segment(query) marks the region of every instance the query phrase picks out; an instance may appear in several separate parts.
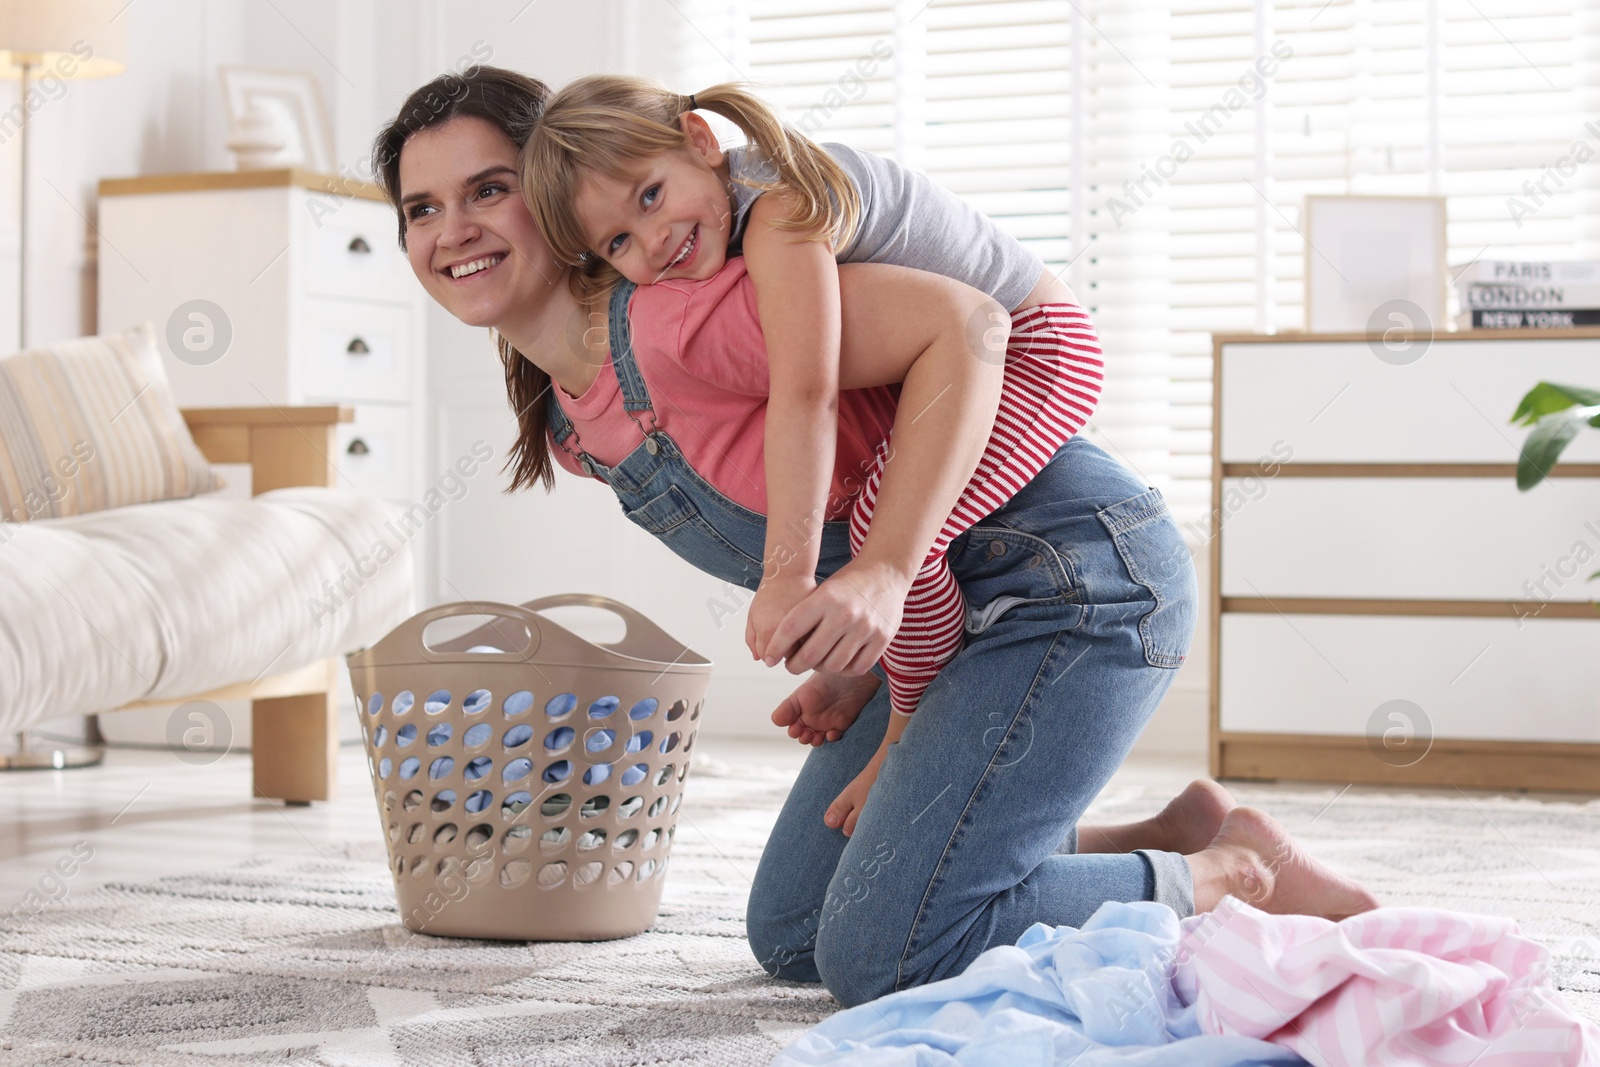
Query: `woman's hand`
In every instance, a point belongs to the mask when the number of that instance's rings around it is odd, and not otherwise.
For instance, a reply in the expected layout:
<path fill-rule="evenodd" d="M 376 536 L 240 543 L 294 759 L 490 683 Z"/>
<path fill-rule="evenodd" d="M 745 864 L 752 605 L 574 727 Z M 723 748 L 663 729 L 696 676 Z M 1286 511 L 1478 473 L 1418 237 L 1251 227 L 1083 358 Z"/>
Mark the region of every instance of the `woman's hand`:
<path fill-rule="evenodd" d="M 814 577 L 808 574 L 779 574 L 762 581 L 747 611 L 746 641 L 754 659 L 762 659 L 774 633 L 785 616 L 817 587 Z"/>
<path fill-rule="evenodd" d="M 843 566 L 787 613 L 777 627 L 765 651 L 764 661 L 770 666 L 783 659 L 790 673 L 799 674 L 816 668 L 843 675 L 861 675 L 871 670 L 898 631 L 912 577 L 892 565 L 856 559 Z"/>

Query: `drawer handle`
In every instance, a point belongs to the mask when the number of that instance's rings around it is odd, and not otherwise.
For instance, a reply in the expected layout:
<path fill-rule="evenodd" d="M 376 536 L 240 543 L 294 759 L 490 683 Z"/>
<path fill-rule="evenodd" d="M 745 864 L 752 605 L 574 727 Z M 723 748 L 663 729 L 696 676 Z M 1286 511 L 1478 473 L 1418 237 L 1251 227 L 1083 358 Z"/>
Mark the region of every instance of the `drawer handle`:
<path fill-rule="evenodd" d="M 355 254 L 368 254 L 372 251 L 370 245 L 366 242 L 364 238 L 358 235 L 351 240 L 348 246 L 348 252 Z"/>
<path fill-rule="evenodd" d="M 346 350 L 348 354 L 355 354 L 362 355 L 370 353 L 370 349 L 366 342 L 358 336 L 352 339 L 347 346 Z"/>
<path fill-rule="evenodd" d="M 365 455 L 369 453 L 370 449 L 363 439 L 357 437 L 352 439 L 346 450 L 347 454 L 354 455 Z"/>

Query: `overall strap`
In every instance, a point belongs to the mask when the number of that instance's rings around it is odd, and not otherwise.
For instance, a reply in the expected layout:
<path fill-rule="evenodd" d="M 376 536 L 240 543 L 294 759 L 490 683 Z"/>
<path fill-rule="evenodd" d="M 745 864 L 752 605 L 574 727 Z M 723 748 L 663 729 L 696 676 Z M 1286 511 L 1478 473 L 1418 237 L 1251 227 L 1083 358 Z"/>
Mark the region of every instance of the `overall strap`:
<path fill-rule="evenodd" d="M 550 434 L 556 446 L 575 458 L 581 469 L 591 477 L 599 476 L 600 466 L 582 447 L 578 434 L 560 406 L 556 396 L 554 382 L 546 392 L 547 417 Z M 576 450 L 565 443 L 570 439 Z"/>
<path fill-rule="evenodd" d="M 608 339 L 613 365 L 624 401 L 624 410 L 649 438 L 656 432 L 656 419 L 647 387 L 637 365 L 631 341 L 631 327 L 628 314 L 629 304 L 637 285 L 625 279 L 619 279 L 611 295 L 609 308 Z M 633 414 L 638 411 L 649 411 L 652 425 L 646 426 Z"/>
<path fill-rule="evenodd" d="M 563 447 L 567 438 L 576 432 L 560 405 L 553 385 L 546 391 L 547 419 L 552 439 L 556 445 Z"/>
<path fill-rule="evenodd" d="M 653 456 L 660 452 L 655 416 L 647 387 L 637 365 L 632 348 L 628 308 L 633 293 L 638 286 L 621 278 L 610 296 L 607 339 L 613 366 L 624 402 L 624 411 L 644 432 L 646 449 Z M 597 464 L 582 448 L 575 430 L 559 404 L 553 386 L 547 396 L 547 417 L 552 439 L 556 445 L 577 458 L 583 469 L 592 475 L 597 472 Z M 637 410 L 650 412 L 651 425 L 647 428 L 634 414 Z M 569 436 L 578 451 L 566 444 Z"/>

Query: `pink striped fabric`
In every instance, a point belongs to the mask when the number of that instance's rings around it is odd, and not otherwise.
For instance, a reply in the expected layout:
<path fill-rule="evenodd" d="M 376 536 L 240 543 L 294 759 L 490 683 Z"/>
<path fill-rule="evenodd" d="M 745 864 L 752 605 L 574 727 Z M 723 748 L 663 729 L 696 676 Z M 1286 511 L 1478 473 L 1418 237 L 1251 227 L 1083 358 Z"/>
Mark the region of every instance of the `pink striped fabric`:
<path fill-rule="evenodd" d="M 910 715 L 938 671 L 953 658 L 961 646 L 965 604 L 945 556 L 952 540 L 1005 503 L 1038 474 L 1064 442 L 1080 430 L 1096 406 L 1102 387 L 1103 363 L 1096 330 L 1088 313 L 1077 304 L 1044 304 L 1013 315 L 1001 398 L 994 427 L 973 475 L 935 541 L 907 597 L 900 628 L 881 659 L 889 685 L 892 709 Z M 870 524 L 892 439 L 880 443 L 850 517 L 851 554 L 859 554 Z"/>
<path fill-rule="evenodd" d="M 1318 1067 L 1369 1065 L 1440 1065 L 1444 1067 L 1593 1067 L 1600 1064 L 1600 1028 L 1576 1016 L 1549 980 L 1547 949 L 1522 937 L 1512 920 L 1425 908 L 1379 908 L 1336 923 L 1316 917 L 1266 914 L 1230 896 L 1209 913 L 1184 920 L 1174 987 L 1195 1008 L 1203 1033 L 1252 1037 L 1284 1045 Z"/>

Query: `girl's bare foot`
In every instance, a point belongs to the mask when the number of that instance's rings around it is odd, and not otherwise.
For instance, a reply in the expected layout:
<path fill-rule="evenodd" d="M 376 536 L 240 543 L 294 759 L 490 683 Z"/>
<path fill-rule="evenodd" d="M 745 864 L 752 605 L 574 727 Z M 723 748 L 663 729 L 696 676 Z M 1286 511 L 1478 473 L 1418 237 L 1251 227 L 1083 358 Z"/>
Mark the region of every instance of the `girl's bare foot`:
<path fill-rule="evenodd" d="M 1362 886 L 1312 858 L 1279 823 L 1263 812 L 1249 807 L 1236 807 L 1227 814 L 1215 839 L 1200 853 L 1187 857 L 1194 876 L 1196 913 L 1212 910 L 1224 895 L 1232 895 L 1261 910 L 1273 914 L 1307 914 L 1337 920 L 1378 907 L 1379 901 Z"/>
<path fill-rule="evenodd" d="M 881 685 L 881 679 L 870 673 L 859 676 L 838 675 L 819 670 L 813 672 L 772 712 L 771 719 L 778 726 L 786 727 L 790 736 L 812 746 L 839 739 Z M 828 722 L 832 728 L 818 731 L 807 723 Z"/>
<path fill-rule="evenodd" d="M 1237 802 L 1221 785 L 1210 779 L 1197 779 L 1191 783 L 1156 816 L 1139 822 L 1109 826 L 1079 827 L 1078 852 L 1128 852 L 1141 848 L 1176 852 L 1188 855 L 1204 850 L 1217 835 L 1227 814 L 1237 806 Z"/>
<path fill-rule="evenodd" d="M 847 837 L 852 835 L 881 764 L 885 748 L 881 747 L 879 751 L 851 783 L 845 787 L 824 813 L 824 823 L 830 827 L 840 829 Z"/>

